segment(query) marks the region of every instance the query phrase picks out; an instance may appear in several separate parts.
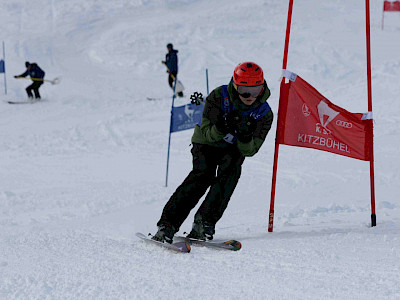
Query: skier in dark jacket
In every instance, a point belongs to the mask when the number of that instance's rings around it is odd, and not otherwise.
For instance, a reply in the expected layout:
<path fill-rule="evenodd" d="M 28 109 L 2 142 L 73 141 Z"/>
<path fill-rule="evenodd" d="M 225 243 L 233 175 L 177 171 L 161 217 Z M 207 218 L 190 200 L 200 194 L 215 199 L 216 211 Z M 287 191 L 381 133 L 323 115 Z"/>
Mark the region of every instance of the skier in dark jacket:
<path fill-rule="evenodd" d="M 167 71 L 169 74 L 168 78 L 168 82 L 171 88 L 173 88 L 173 85 L 176 77 L 178 73 L 178 59 L 177 55 L 178 51 L 179 50 L 173 49 L 173 46 L 170 42 L 167 46 L 168 53 L 166 54 L 166 58 L 163 62 L 166 66 L 167 67 Z M 183 97 L 183 92 L 178 92 L 178 97 Z"/>
<path fill-rule="evenodd" d="M 211 92 L 206 101 L 200 126 L 196 126 L 192 138 L 193 169 L 172 195 L 164 208 L 160 219 L 157 224 L 158 230 L 153 239 L 159 241 L 171 243 L 176 232 L 203 195 L 210 188 L 208 193 L 194 217 L 194 223 L 188 237 L 203 240 L 211 240 L 215 232 L 215 225 L 222 216 L 238 182 L 245 157 L 255 155 L 262 145 L 271 127 L 273 119 L 273 114 L 267 102 L 270 95 L 270 91 L 264 79 L 262 70 L 256 63 L 246 62 L 237 66 L 234 71 L 233 77 L 228 86 L 220 86 Z"/>
<path fill-rule="evenodd" d="M 39 91 L 40 86 L 44 83 L 43 79 L 45 75 L 45 72 L 35 63 L 29 63 L 28 60 L 25 64 L 25 65 L 27 69 L 23 74 L 14 76 L 16 78 L 25 77 L 29 75 L 32 79 L 33 83 L 26 88 L 27 93 L 29 98 L 33 98 L 32 89 L 34 93 L 36 99 L 40 99 L 41 97 Z"/>

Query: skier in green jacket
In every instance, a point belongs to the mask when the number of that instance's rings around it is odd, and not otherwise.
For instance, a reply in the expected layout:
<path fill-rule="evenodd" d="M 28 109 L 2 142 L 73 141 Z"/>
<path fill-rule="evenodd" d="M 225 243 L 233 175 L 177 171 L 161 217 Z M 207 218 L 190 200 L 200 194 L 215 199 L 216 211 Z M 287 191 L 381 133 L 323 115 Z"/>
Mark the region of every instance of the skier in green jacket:
<path fill-rule="evenodd" d="M 246 62 L 238 65 L 229 84 L 216 88 L 207 97 L 200 126 L 196 125 L 192 139 L 193 169 L 172 195 L 164 208 L 160 219 L 157 224 L 159 230 L 152 238 L 158 241 L 172 243 L 173 237 L 196 204 L 210 187 L 209 191 L 195 215 L 192 230 L 187 237 L 204 240 L 212 240 L 215 233 L 215 225 L 222 216 L 226 208 L 241 175 L 241 167 L 245 158 L 255 155 L 262 145 L 271 127 L 273 119 L 273 114 L 267 102 L 270 95 L 270 91 L 265 81 L 261 67 L 252 62 Z"/>

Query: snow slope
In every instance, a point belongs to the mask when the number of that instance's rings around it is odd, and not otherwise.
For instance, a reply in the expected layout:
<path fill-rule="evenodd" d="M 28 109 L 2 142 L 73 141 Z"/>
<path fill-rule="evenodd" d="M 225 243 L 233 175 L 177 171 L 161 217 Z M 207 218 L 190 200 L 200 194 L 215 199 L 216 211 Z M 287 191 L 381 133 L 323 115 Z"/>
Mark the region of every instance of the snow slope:
<path fill-rule="evenodd" d="M 160 63 L 165 57 L 167 43 L 172 42 L 179 51 L 180 77 L 188 95 L 195 91 L 206 92 L 205 69 L 209 69 L 210 89 L 228 83 L 235 66 L 242 61 L 253 60 L 262 66 L 272 93 L 269 103 L 277 113 L 282 56 L 288 1 L 276 0 L 239 1 L 235 0 L 156 0 L 78 1 L 36 0 L 0 1 L 1 38 L 5 41 L 8 94 L 0 97 L 0 299 L 198 299 L 394 299 L 400 299 L 400 184 L 399 137 L 400 15 L 386 14 L 385 31 L 380 30 L 382 1 L 371 1 L 373 83 L 377 226 L 370 228 L 369 163 L 312 150 L 281 146 L 280 151 L 276 197 L 274 233 L 267 233 L 267 227 L 276 122 L 259 153 L 245 161 L 241 179 L 224 216 L 217 225 L 216 239 L 236 238 L 242 242 L 243 249 L 235 254 L 195 247 L 189 255 L 177 255 L 145 244 L 135 237 L 135 232 L 154 232 L 163 206 L 191 169 L 190 140 L 192 130 L 172 134 L 169 185 L 164 188 L 171 95 L 164 67 Z M 296 1 L 294 6 L 288 68 L 299 74 L 332 102 L 352 112 L 367 112 L 364 2 L 360 1 Z M 8 105 L 4 100 L 24 100 L 27 80 L 16 80 L 11 76 L 24 72 L 24 60 L 35 61 L 46 71 L 46 78 L 62 77 L 60 85 L 44 84 L 41 89 L 43 102 L 32 105 Z M 190 229 L 194 210 L 181 228 L 181 233 Z M 190 101 L 186 97 L 176 105 Z M 161 99 L 148 101 L 149 96 Z"/>

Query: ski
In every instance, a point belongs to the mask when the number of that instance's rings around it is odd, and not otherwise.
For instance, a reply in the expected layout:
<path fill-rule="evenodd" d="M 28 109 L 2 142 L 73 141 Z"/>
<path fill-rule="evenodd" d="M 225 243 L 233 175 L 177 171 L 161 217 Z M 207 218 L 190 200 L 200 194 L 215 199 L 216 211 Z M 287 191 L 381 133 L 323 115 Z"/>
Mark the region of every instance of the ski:
<path fill-rule="evenodd" d="M 211 248 L 225 250 L 238 251 L 240 250 L 242 246 L 240 242 L 236 240 L 218 241 L 208 241 L 193 239 L 187 237 L 179 236 L 175 236 L 174 238 L 178 240 L 185 241 L 190 245 L 208 247 L 206 248 Z"/>
<path fill-rule="evenodd" d="M 171 251 L 179 253 L 189 253 L 191 249 L 191 248 L 189 243 L 185 241 L 176 242 L 171 244 L 167 243 L 165 243 L 153 240 L 148 236 L 143 235 L 145 234 L 140 233 L 136 233 L 137 238 L 138 237 L 147 243 L 159 246 Z"/>
<path fill-rule="evenodd" d="M 8 104 L 32 104 L 40 101 L 7 101 Z"/>

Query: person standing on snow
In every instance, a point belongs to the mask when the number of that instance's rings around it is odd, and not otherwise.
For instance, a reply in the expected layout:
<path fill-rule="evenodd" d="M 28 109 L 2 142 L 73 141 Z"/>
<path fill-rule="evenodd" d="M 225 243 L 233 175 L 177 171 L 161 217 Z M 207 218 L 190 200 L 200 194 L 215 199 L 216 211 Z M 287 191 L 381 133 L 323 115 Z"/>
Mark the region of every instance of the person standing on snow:
<path fill-rule="evenodd" d="M 241 174 L 241 167 L 245 158 L 255 155 L 262 145 L 271 127 L 273 119 L 273 113 L 267 101 L 270 95 L 270 91 L 265 81 L 261 67 L 252 62 L 246 62 L 238 65 L 234 70 L 233 77 L 228 85 L 218 87 L 207 97 L 200 126 L 196 125 L 192 139 L 193 168 L 182 184 L 178 187 L 164 207 L 161 217 L 157 224 L 158 230 L 152 239 L 163 242 L 172 243 L 174 234 L 179 231 L 181 225 L 206 191 L 211 188 L 195 215 L 192 230 L 187 237 L 204 240 L 212 240 L 215 233 L 215 225 L 222 216 L 234 191 Z"/>
<path fill-rule="evenodd" d="M 167 71 L 169 74 L 168 78 L 168 82 L 171 88 L 173 88 L 173 85 L 176 77 L 178 73 L 178 59 L 177 55 L 178 51 L 179 50 L 173 49 L 173 46 L 170 42 L 167 46 L 168 54 L 167 52 L 165 61 L 161 62 L 166 65 L 167 69 Z M 183 92 L 179 92 L 177 93 L 179 97 L 183 97 Z"/>
<path fill-rule="evenodd" d="M 29 75 L 32 79 L 33 83 L 26 88 L 26 92 L 27 92 L 29 98 L 33 98 L 32 89 L 34 92 L 36 100 L 41 98 L 39 91 L 40 86 L 44 83 L 43 79 L 45 75 L 45 72 L 35 63 L 30 63 L 26 60 L 25 65 L 27 69 L 23 74 L 14 76 L 14 78 L 18 78 L 25 77 Z"/>

